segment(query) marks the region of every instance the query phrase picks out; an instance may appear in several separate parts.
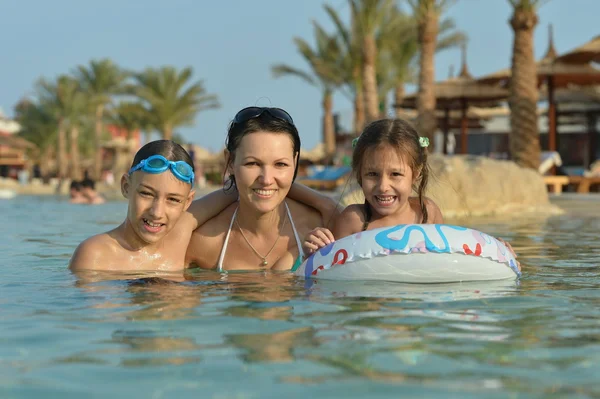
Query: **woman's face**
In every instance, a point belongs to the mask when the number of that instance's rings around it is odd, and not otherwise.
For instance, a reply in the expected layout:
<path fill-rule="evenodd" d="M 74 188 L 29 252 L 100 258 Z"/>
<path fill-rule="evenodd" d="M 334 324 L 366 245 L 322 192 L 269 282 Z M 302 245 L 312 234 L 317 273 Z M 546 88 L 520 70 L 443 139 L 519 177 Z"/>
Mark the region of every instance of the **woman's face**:
<path fill-rule="evenodd" d="M 229 167 L 229 172 L 235 176 L 236 184 L 241 201 L 249 204 L 261 213 L 270 212 L 283 202 L 291 187 L 297 160 L 294 152 L 292 138 L 286 133 L 278 133 L 259 131 L 244 136 L 235 152 L 233 160 Z"/>
<path fill-rule="evenodd" d="M 149 244 L 156 243 L 165 237 L 167 233 L 171 231 L 183 213 L 191 204 L 194 194 L 190 184 L 180 181 L 168 170 L 159 174 L 150 174 L 139 170 L 129 176 L 125 175 L 122 180 L 122 191 L 125 197 L 129 199 L 128 218 L 132 229 L 141 240 Z"/>

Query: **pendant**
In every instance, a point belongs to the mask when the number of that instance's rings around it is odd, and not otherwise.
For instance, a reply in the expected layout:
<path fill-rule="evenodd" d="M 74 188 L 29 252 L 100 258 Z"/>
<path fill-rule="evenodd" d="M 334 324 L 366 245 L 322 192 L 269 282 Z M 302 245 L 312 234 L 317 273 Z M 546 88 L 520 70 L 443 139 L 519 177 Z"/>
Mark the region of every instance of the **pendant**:
<path fill-rule="evenodd" d="M 268 264 L 268 260 L 267 262 L 266 258 L 263 258 L 263 260 L 261 264 L 263 266 L 267 266 Z"/>

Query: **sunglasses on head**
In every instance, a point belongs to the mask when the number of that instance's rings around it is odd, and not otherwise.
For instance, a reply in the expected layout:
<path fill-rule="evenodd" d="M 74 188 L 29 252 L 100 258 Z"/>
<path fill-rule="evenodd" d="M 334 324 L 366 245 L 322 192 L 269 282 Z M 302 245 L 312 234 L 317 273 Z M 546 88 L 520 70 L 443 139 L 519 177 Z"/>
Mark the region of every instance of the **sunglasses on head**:
<path fill-rule="evenodd" d="M 293 120 L 290 114 L 284 110 L 280 108 L 266 107 L 248 107 L 239 111 L 235 116 L 233 120 L 234 123 L 242 123 L 254 118 L 257 118 L 265 112 L 269 114 L 273 117 L 284 121 L 294 126 Z"/>

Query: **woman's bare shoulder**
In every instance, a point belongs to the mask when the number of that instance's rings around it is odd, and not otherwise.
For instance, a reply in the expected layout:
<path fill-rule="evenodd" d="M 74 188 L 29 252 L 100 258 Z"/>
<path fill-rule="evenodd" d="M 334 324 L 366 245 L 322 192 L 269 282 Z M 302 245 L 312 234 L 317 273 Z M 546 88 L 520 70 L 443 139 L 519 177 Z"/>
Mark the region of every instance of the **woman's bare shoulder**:
<path fill-rule="evenodd" d="M 234 213 L 238 206 L 237 201 L 227 207 L 221 212 L 194 230 L 193 236 L 200 236 L 213 237 L 223 233 L 227 231 Z"/>
<path fill-rule="evenodd" d="M 323 220 L 323 218 L 319 212 L 315 209 L 302 203 L 296 201 L 288 198 L 285 203 L 287 203 L 293 218 L 296 225 L 305 225 L 307 228 L 312 229 L 316 227 L 320 227 L 327 223 L 327 220 Z"/>
<path fill-rule="evenodd" d="M 200 267 L 206 269 L 211 269 L 215 267 L 219 255 L 234 212 L 237 207 L 237 202 L 226 208 L 220 213 L 197 228 L 192 234 L 187 248 L 185 260 L 186 267 Z"/>

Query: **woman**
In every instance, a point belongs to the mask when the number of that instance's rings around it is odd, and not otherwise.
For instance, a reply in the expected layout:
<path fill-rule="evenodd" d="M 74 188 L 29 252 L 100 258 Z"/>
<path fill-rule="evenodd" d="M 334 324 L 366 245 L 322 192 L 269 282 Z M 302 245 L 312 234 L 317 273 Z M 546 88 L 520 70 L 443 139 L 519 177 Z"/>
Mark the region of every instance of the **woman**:
<path fill-rule="evenodd" d="M 279 108 L 248 107 L 237 113 L 228 130 L 226 146 L 226 172 L 229 176 L 232 188 L 236 188 L 239 194 L 239 201 L 230 205 L 218 215 L 202 225 L 193 233 L 186 255 L 186 264 L 206 269 L 227 270 L 290 270 L 294 264 L 303 258 L 301 237 L 337 213 L 336 204 L 331 198 L 321 195 L 321 213 L 306 205 L 286 198 L 297 174 L 300 149 L 300 138 L 291 116 L 285 111 Z"/>

